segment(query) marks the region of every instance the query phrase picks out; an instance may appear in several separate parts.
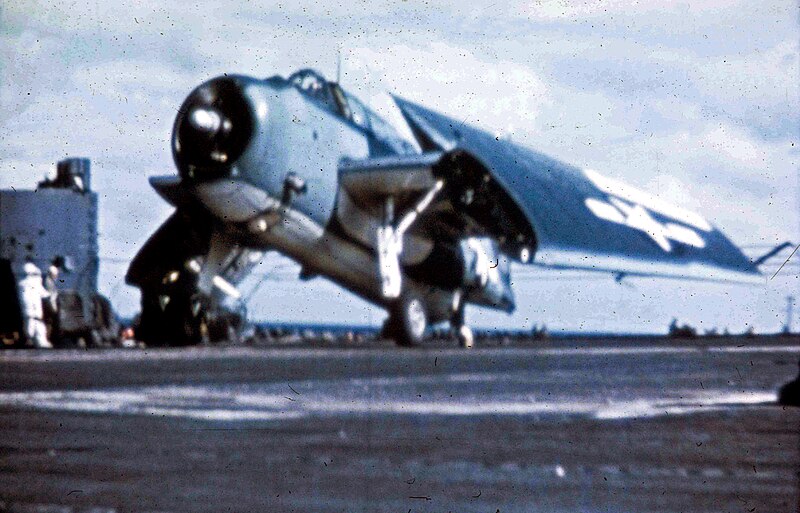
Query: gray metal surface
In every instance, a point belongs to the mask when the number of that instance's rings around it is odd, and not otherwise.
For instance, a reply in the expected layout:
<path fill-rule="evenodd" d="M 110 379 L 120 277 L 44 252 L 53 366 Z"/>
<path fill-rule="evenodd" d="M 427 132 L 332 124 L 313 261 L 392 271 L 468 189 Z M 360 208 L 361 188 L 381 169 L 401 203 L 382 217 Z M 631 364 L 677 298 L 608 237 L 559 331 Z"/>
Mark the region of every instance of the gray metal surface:
<path fill-rule="evenodd" d="M 73 271 L 60 274 L 59 288 L 76 290 L 88 295 L 96 292 L 98 271 L 97 214 L 97 195 L 93 192 L 76 192 L 69 189 L 43 188 L 36 190 L 0 190 L 0 258 L 11 260 L 15 272 L 19 272 L 28 257 L 44 272 L 55 256 L 62 256 L 71 261 Z"/>
<path fill-rule="evenodd" d="M 798 506 L 798 463 L 800 410 L 774 405 L 775 389 L 795 374 L 800 345 L 796 339 L 722 339 L 700 348 L 697 342 L 638 340 L 559 340 L 537 349 L 499 348 L 466 352 L 439 347 L 406 352 L 384 347 L 368 349 L 217 349 L 74 352 L 0 352 L 0 484 L 0 511 L 135 511 L 507 512 L 796 511 Z"/>

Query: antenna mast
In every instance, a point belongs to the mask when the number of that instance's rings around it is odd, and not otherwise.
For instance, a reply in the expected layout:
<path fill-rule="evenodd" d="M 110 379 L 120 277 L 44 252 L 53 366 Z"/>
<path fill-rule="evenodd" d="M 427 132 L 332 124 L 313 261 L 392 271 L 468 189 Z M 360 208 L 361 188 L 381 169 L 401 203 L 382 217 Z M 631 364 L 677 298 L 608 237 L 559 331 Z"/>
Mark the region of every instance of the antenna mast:
<path fill-rule="evenodd" d="M 341 84 L 341 46 L 339 45 L 337 49 L 337 61 L 336 76 L 336 80 L 337 84 Z"/>

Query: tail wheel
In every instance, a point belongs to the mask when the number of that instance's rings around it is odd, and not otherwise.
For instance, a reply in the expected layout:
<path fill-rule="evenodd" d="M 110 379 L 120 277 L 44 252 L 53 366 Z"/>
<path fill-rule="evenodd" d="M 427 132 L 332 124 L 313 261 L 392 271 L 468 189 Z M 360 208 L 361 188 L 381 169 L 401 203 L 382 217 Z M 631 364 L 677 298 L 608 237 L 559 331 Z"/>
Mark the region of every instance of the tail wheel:
<path fill-rule="evenodd" d="M 462 348 L 469 349 L 474 347 L 474 335 L 470 327 L 463 325 L 458 328 L 457 332 L 457 336 L 459 343 Z"/>
<path fill-rule="evenodd" d="M 450 320 L 451 326 L 457 337 L 460 347 L 468 349 L 474 347 L 474 334 L 470 327 L 465 325 L 464 308 L 464 303 L 461 301 L 462 297 L 460 293 L 455 298 L 453 308 L 454 310 Z"/>
<path fill-rule="evenodd" d="M 408 293 L 402 295 L 394 304 L 391 311 L 389 323 L 390 333 L 398 345 L 408 347 L 419 345 L 423 341 L 428 322 L 426 308 L 423 300 L 414 294 Z"/>

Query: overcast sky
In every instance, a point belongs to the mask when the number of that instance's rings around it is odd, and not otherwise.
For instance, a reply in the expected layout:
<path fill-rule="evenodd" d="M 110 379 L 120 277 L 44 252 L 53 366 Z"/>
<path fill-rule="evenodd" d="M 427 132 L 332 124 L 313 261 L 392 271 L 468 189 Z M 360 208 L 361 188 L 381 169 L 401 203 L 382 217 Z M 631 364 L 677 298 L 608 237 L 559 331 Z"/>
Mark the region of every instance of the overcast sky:
<path fill-rule="evenodd" d="M 342 85 L 369 101 L 386 90 L 500 134 L 579 166 L 594 168 L 703 214 L 740 245 L 768 245 L 787 240 L 800 242 L 798 188 L 800 105 L 798 5 L 795 1 L 636 2 L 618 1 L 445 2 L 408 0 L 400 2 L 268 2 L 53 2 L 20 1 L 0 3 L 0 187 L 30 188 L 64 156 L 89 156 L 93 162 L 93 186 L 100 195 L 101 286 L 124 315 L 136 311 L 139 293 L 123 284 L 126 262 L 171 211 L 147 185 L 147 176 L 174 173 L 169 144 L 171 126 L 178 106 L 196 84 L 226 71 L 266 77 L 312 66 L 334 77 L 337 51 L 342 51 Z M 553 329 L 663 331 L 672 317 L 706 328 L 778 330 L 783 322 L 786 295 L 798 292 L 798 266 L 790 265 L 760 287 L 639 279 L 618 286 L 611 278 L 537 273 L 517 282 L 518 310 L 513 316 L 471 309 L 467 317 L 477 325 L 525 328 L 543 322 Z M 249 305 L 252 318 L 287 321 L 380 323 L 383 313 L 326 281 L 266 281 Z M 268 257 L 260 274 L 280 265 L 286 275 L 285 260 Z M 766 269 L 771 276 L 779 263 Z"/>

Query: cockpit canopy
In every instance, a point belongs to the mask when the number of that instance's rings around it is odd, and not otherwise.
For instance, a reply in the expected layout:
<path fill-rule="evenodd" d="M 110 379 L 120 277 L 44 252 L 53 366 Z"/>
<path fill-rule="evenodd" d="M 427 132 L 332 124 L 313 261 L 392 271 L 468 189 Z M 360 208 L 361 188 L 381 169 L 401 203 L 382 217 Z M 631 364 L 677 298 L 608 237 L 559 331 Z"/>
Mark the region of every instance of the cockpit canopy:
<path fill-rule="evenodd" d="M 328 96 L 328 83 L 322 75 L 314 70 L 306 68 L 293 73 L 288 79 L 291 84 L 299 90 L 312 97 L 324 98 Z"/>
<path fill-rule="evenodd" d="M 317 71 L 306 68 L 293 73 L 287 80 L 290 84 L 303 94 L 361 129 L 369 132 L 377 139 L 399 154 L 408 154 L 416 152 L 414 146 L 400 136 L 394 127 L 365 105 L 357 98 L 340 87 L 338 83 L 328 81 Z"/>

